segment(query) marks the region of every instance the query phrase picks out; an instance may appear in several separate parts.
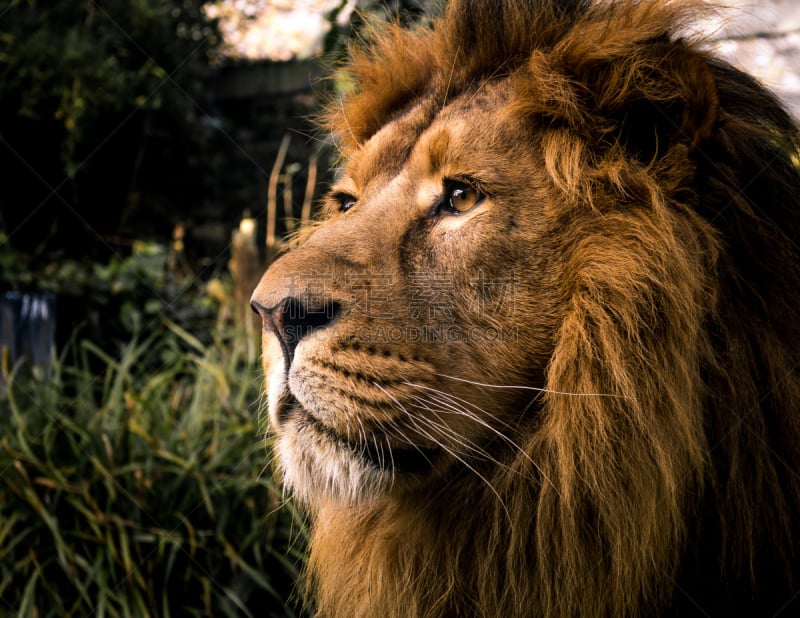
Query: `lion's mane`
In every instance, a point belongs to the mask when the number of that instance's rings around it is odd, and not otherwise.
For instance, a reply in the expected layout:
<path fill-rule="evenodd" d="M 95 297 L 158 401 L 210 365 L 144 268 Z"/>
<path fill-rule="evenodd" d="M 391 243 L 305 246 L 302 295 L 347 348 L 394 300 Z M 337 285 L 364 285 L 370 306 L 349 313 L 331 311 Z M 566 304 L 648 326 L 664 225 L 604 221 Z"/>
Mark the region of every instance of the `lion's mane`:
<path fill-rule="evenodd" d="M 709 9 L 699 2 L 652 0 L 555 2 L 454 0 L 430 27 L 380 27 L 352 51 L 346 68 L 354 90 L 330 105 L 324 119 L 345 159 L 391 120 L 427 96 L 444 101 L 493 81 L 508 80 L 513 101 L 501 111 L 530 124 L 543 155 L 553 198 L 546 207 L 564 222 L 555 243 L 562 256 L 564 319 L 555 333 L 539 414 L 529 417 L 522 451 L 482 480 L 468 474 L 429 494 L 395 497 L 373 504 L 320 504 L 312 537 L 309 578 L 318 613 L 324 616 L 500 616 L 772 615 L 796 600 L 800 502 L 800 219 L 799 128 L 772 94 L 750 77 L 717 58 L 687 34 L 691 24 Z"/>

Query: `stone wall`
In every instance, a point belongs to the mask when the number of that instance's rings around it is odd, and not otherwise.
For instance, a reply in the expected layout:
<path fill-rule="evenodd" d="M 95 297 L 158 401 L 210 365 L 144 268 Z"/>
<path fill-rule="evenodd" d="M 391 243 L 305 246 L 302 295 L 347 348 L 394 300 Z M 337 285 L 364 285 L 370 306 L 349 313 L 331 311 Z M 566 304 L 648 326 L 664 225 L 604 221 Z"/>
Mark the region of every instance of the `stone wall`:
<path fill-rule="evenodd" d="M 773 90 L 784 100 L 796 117 L 800 119 L 800 0 L 726 0 L 726 8 L 720 10 L 718 18 L 710 21 L 706 29 L 713 39 L 715 47 L 724 58 L 753 75 Z"/>

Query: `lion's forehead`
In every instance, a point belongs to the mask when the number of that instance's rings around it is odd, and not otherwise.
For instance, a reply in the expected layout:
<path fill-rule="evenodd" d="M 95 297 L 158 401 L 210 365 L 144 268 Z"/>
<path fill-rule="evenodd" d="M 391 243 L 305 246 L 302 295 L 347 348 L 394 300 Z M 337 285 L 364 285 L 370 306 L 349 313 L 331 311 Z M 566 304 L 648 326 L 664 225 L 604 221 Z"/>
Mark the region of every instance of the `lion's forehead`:
<path fill-rule="evenodd" d="M 434 102 L 430 99 L 421 101 L 383 126 L 354 152 L 345 152 L 347 173 L 357 186 L 364 187 L 373 182 L 396 176 L 407 162 L 419 138 L 431 124 L 435 116 Z"/>
<path fill-rule="evenodd" d="M 471 168 L 479 167 L 488 155 L 502 157 L 509 154 L 509 150 L 503 147 L 504 141 L 497 137 L 508 129 L 505 108 L 508 102 L 506 83 L 498 84 L 483 84 L 477 92 L 464 93 L 447 102 L 445 95 L 422 97 L 400 114 L 383 126 L 354 152 L 346 154 L 346 173 L 359 188 L 397 176 L 405 167 L 417 175 L 435 176 L 455 172 L 468 175 Z"/>

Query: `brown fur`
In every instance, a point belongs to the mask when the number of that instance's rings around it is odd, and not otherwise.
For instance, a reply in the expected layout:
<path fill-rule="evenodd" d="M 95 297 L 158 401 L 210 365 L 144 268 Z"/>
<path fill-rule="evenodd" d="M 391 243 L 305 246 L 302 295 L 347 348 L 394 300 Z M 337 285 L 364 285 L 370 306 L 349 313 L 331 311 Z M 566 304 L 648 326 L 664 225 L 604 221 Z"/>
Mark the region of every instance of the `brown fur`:
<path fill-rule="evenodd" d="M 797 608 L 800 499 L 800 266 L 797 243 L 800 236 L 800 131 L 774 97 L 761 86 L 679 33 L 707 8 L 698 2 L 651 0 L 592 2 L 454 0 L 430 28 L 382 27 L 352 53 L 347 68 L 356 90 L 328 107 L 326 120 L 346 164 L 321 222 L 267 272 L 253 298 L 265 317 L 289 297 L 312 309 L 339 308 L 321 328 L 307 326 L 293 356 L 277 344 L 287 319 L 268 321 L 264 350 L 272 420 L 286 484 L 313 512 L 309 589 L 321 617 L 768 615 Z M 513 326 L 515 338 L 428 342 L 370 338 L 380 326 L 434 326 L 444 322 L 481 333 Z M 473 211 L 461 217 L 430 214 L 444 182 L 464 179 L 488 197 Z M 513 311 L 485 311 L 486 290 L 473 282 L 475 273 L 516 284 Z M 413 274 L 446 272 L 442 307 L 415 303 Z M 410 442 L 431 455 L 430 470 L 405 475 L 391 458 Z M 356 303 L 366 284 L 373 292 L 367 311 Z M 348 212 L 336 212 L 343 193 L 357 200 Z M 372 468 L 364 462 L 373 441 L 381 461 Z"/>

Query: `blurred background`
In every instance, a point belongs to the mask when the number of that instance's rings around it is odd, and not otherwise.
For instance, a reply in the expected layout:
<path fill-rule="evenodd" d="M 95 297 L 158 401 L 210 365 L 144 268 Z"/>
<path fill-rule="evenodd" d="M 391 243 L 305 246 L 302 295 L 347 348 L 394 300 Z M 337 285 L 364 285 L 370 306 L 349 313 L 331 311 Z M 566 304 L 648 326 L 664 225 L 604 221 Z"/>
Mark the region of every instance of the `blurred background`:
<path fill-rule="evenodd" d="M 310 122 L 320 103 L 339 88 L 329 69 L 341 59 L 346 39 L 371 20 L 417 20 L 428 7 L 424 1 L 320 0 L 58 0 L 0 0 L 0 616 L 298 616 L 296 586 L 305 541 L 304 524 L 273 482 L 260 387 L 259 327 L 246 302 L 257 280 L 285 236 L 313 214 L 315 201 L 331 180 L 332 149 Z"/>
<path fill-rule="evenodd" d="M 321 102 L 342 88 L 330 71 L 342 58 L 348 41 L 370 20 L 426 21 L 442 2 L 433 0 L 0 0 L 0 616 L 299 616 L 296 585 L 305 542 L 304 522 L 273 481 L 260 386 L 258 327 L 246 304 L 251 290 L 288 233 L 314 215 L 317 199 L 330 182 L 336 154 L 311 121 Z M 719 53 L 774 87 L 797 116 L 800 106 L 800 11 L 795 0 L 728 1 L 735 8 L 701 26 Z"/>

